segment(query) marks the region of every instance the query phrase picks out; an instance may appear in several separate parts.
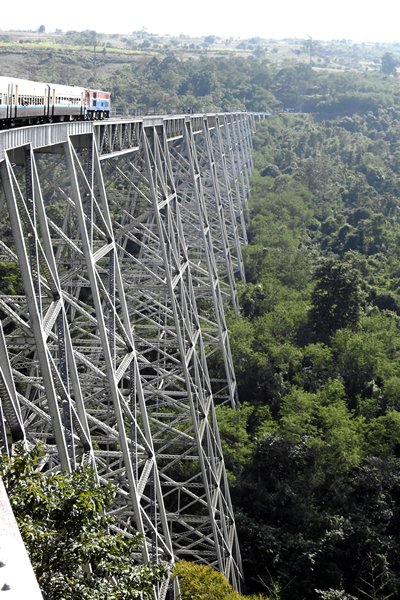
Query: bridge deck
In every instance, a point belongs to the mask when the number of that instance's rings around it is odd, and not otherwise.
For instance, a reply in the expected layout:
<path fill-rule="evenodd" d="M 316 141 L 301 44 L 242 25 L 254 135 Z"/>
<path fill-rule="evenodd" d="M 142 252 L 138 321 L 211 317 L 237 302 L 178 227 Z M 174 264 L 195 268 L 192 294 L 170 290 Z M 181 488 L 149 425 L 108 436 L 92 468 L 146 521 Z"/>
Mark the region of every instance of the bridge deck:
<path fill-rule="evenodd" d="M 119 128 L 129 125 L 136 125 L 140 127 L 161 127 L 167 121 L 169 125 L 180 123 L 180 128 L 182 134 L 185 115 L 175 115 L 171 116 L 159 115 L 154 116 L 136 117 L 127 117 L 98 122 L 88 121 L 80 121 L 40 125 L 23 127 L 0 131 L 0 160 L 3 160 L 5 151 L 25 145 L 30 144 L 34 150 L 43 147 L 47 147 L 65 142 L 70 136 L 91 133 L 96 130 L 104 129 Z M 199 117 L 199 115 L 193 115 L 192 118 Z"/>
<path fill-rule="evenodd" d="M 153 127 L 165 127 L 169 139 L 181 138 L 184 134 L 184 125 L 187 120 L 191 121 L 194 133 L 201 130 L 203 118 L 207 118 L 208 126 L 212 128 L 218 113 L 211 114 L 171 115 L 160 115 L 137 117 L 128 117 L 108 119 L 104 121 L 80 121 L 22 127 L 8 130 L 0 131 L 0 161 L 4 159 L 4 151 L 30 144 L 33 149 L 53 146 L 64 142 L 71 136 L 96 132 L 98 141 L 100 154 L 104 158 L 114 157 L 133 150 L 137 147 L 132 141 L 139 135 L 142 128 Z M 110 138 L 107 145 L 108 153 L 105 147 L 101 150 L 99 141 L 105 138 Z M 114 137 L 125 141 L 116 148 L 110 141 Z M 137 133 L 133 137 L 125 132 L 127 128 L 134 129 Z M 218 116 L 224 116 L 229 118 L 236 113 L 222 113 Z M 261 113 L 252 115 L 256 119 L 265 117 Z"/>

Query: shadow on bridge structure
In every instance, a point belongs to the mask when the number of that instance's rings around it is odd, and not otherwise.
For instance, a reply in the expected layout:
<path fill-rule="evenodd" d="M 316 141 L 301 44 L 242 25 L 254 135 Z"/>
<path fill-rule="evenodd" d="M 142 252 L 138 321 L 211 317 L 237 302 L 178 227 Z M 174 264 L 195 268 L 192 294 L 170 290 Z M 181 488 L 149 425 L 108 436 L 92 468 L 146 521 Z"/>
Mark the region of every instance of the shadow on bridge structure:
<path fill-rule="evenodd" d="M 0 267 L 3 275 L 0 298 L 0 440 L 4 452 L 10 452 L 14 442 L 23 439 L 28 445 L 40 440 L 46 447 L 48 468 L 69 471 L 86 462 L 93 467 L 99 482 L 111 482 L 118 490 L 115 512 L 121 532 L 144 534 L 143 562 L 186 559 L 208 564 L 222 571 L 238 590 L 242 580 L 241 558 L 215 411 L 216 402 L 238 407 L 236 383 L 224 309 L 239 310 L 235 282 L 245 279 L 241 248 L 246 242 L 246 217 L 252 159 L 252 135 L 259 115 L 248 113 L 162 116 L 30 127 L 0 132 Z M 176 583 L 165 581 L 153 594 L 159 600 L 176 597 Z M 13 285 L 8 284 L 7 274 L 14 274 Z"/>

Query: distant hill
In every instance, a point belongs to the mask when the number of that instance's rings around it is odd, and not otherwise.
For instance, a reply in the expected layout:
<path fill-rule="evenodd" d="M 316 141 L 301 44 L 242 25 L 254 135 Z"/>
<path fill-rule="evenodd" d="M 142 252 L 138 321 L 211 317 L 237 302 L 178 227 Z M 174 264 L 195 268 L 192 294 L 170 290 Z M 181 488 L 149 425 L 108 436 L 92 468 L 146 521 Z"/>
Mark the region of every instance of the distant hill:
<path fill-rule="evenodd" d="M 0 74 L 46 81 L 52 81 L 111 90 L 114 106 L 125 113 L 172 112 L 190 109 L 202 112 L 218 110 L 251 110 L 260 111 L 283 110 L 348 114 L 359 111 L 375 110 L 378 105 L 391 103 L 394 89 L 390 81 L 383 81 L 380 73 L 384 56 L 389 56 L 394 64 L 400 63 L 400 44 L 357 44 L 345 39 L 327 42 L 310 39 L 288 39 L 284 40 L 221 38 L 212 35 L 196 38 L 184 35 L 176 36 L 160 36 L 141 30 L 128 35 L 99 33 L 91 30 L 47 33 L 42 25 L 39 31 L 0 31 Z M 355 98 L 344 98 L 343 94 L 356 94 Z M 371 93 L 377 97 L 371 101 Z"/>

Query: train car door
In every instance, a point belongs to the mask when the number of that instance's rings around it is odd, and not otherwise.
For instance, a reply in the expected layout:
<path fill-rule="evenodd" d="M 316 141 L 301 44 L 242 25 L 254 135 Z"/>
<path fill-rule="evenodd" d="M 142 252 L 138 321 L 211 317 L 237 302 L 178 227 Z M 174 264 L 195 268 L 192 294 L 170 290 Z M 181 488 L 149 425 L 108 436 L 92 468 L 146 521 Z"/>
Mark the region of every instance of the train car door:
<path fill-rule="evenodd" d="M 49 88 L 49 93 L 50 101 L 49 112 L 48 114 L 49 118 L 53 118 L 55 113 L 56 95 L 56 89 L 54 88 Z"/>
<path fill-rule="evenodd" d="M 47 117 L 45 116 L 49 117 L 50 113 L 50 100 L 51 92 L 50 85 L 46 84 L 46 89 L 44 101 L 44 116 Z"/>
<path fill-rule="evenodd" d="M 17 86 L 15 86 L 12 82 L 8 84 L 8 90 L 7 113 L 7 118 L 11 119 L 16 117 L 17 113 L 17 108 L 16 104 L 17 98 Z"/>
<path fill-rule="evenodd" d="M 18 99 L 19 92 L 19 88 L 18 84 L 15 84 L 14 88 L 13 101 L 14 99 L 13 105 L 14 103 L 14 117 L 16 118 L 18 115 L 18 111 L 19 97 Z"/>

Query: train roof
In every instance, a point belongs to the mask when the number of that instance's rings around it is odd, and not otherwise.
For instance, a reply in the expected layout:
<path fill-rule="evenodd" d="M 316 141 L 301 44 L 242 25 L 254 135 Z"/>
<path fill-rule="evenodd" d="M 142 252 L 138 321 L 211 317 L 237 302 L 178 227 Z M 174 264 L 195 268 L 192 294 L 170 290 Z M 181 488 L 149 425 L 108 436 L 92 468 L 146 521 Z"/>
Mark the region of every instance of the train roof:
<path fill-rule="evenodd" d="M 46 83 L 46 85 L 50 86 L 51 90 L 55 90 L 57 96 L 58 95 L 62 95 L 67 96 L 77 94 L 81 95 L 81 94 L 85 92 L 85 88 L 76 86 L 71 86 L 59 84 L 51 83 Z"/>
<path fill-rule="evenodd" d="M 55 89 L 57 95 L 69 96 L 76 94 L 82 94 L 85 90 L 85 88 L 76 86 L 71 86 L 46 82 L 39 82 L 12 77 L 0 76 L 0 92 L 7 93 L 9 84 L 18 85 L 20 88 L 20 92 L 27 94 L 31 94 L 38 93 L 43 94 L 48 86 L 52 89 Z"/>
<path fill-rule="evenodd" d="M 93 88 L 85 88 L 86 91 L 91 92 L 101 93 L 106 94 L 110 94 L 110 92 L 109 91 L 101 90 Z"/>
<path fill-rule="evenodd" d="M 4 76 L 0 76 L 0 89 L 3 93 L 7 93 L 10 84 L 17 85 L 22 89 L 28 93 L 39 93 L 43 94 L 46 86 L 46 84 L 42 82 L 37 82 L 11 77 Z"/>

